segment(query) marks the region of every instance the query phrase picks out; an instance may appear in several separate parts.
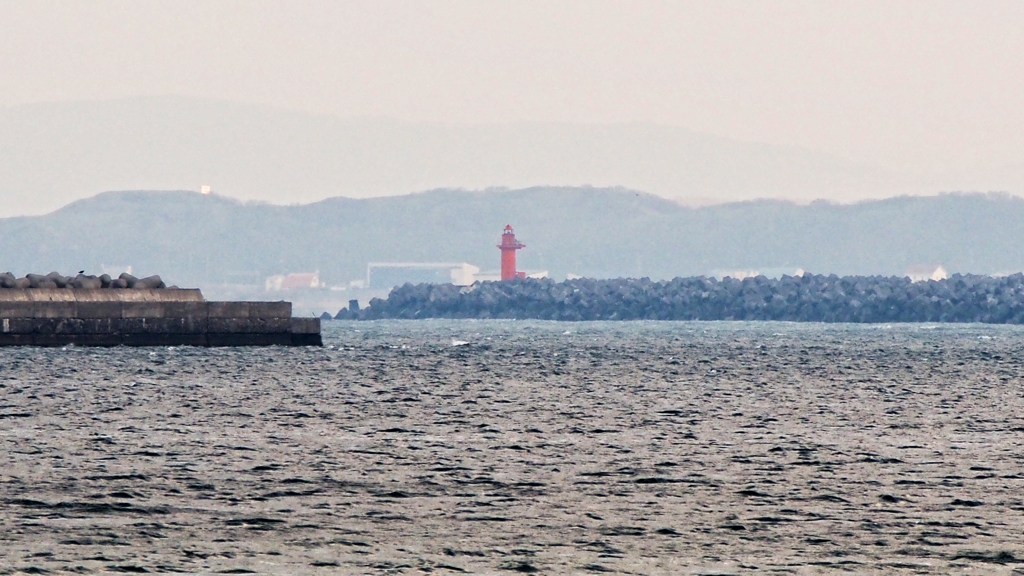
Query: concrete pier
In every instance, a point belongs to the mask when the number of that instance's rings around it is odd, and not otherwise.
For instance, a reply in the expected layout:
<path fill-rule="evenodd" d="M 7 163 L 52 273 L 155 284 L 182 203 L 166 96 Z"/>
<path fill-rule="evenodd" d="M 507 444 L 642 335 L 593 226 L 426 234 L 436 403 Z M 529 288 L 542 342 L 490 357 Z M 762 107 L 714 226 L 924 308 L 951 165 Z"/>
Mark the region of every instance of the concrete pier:
<path fill-rule="evenodd" d="M 199 290 L 189 289 L 120 290 L 114 289 L 0 289 L 0 346 L 61 346 L 70 344 L 86 346 L 265 346 L 269 345 L 318 346 L 322 344 L 319 318 L 291 318 L 291 302 L 228 302 L 206 301 Z"/>

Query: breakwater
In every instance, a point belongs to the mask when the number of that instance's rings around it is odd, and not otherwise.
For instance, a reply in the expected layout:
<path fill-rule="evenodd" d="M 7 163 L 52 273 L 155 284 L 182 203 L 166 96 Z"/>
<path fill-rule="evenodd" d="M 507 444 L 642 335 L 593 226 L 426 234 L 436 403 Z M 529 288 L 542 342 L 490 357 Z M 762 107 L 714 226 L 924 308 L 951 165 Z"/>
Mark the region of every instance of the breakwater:
<path fill-rule="evenodd" d="M 318 318 L 292 318 L 291 302 L 221 302 L 205 300 L 198 289 L 146 288 L 135 286 L 130 289 L 91 288 L 52 288 L 0 289 L 0 346 L 62 346 L 66 345 L 99 346 L 255 346 L 278 345 L 321 345 L 320 323 Z"/>
<path fill-rule="evenodd" d="M 702 277 L 677 278 L 669 281 L 653 281 L 649 279 L 578 279 L 558 282 L 548 279 L 523 279 L 507 282 L 485 282 L 466 287 L 434 284 L 405 285 L 394 289 L 386 299 L 375 299 L 363 310 L 342 309 L 336 317 L 343 319 L 492 318 L 525 318 L 572 321 L 607 320 L 758 320 L 874 323 L 879 322 L 966 322 L 1024 324 L 1024 273 L 1001 277 L 959 274 L 940 281 L 913 282 L 905 277 L 813 275 L 807 274 L 801 277 L 726 279 Z"/>

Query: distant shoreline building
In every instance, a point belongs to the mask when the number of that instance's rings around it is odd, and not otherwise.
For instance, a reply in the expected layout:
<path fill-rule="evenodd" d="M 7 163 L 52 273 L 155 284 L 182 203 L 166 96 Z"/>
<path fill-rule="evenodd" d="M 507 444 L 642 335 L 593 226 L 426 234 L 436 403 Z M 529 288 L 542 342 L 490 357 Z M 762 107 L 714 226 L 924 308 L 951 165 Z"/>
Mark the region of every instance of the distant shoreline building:
<path fill-rule="evenodd" d="M 904 275 L 913 282 L 936 281 L 947 279 L 950 276 L 943 266 L 939 265 L 916 265 L 908 268 Z"/>
<path fill-rule="evenodd" d="M 469 286 L 477 282 L 498 281 L 503 280 L 500 270 L 482 270 L 477 266 L 464 262 L 459 263 L 445 262 L 372 262 L 367 265 L 367 274 L 364 286 L 370 288 L 390 288 L 408 283 L 416 284 L 423 283 L 445 284 L 450 283 L 456 286 Z M 520 271 L 521 277 L 528 278 L 548 278 L 548 270 Z"/>
<path fill-rule="evenodd" d="M 314 272 L 298 273 L 292 273 L 285 275 L 276 275 L 266 278 L 265 283 L 265 291 L 270 292 L 274 292 L 287 291 L 301 289 L 313 289 L 324 288 L 325 284 L 320 280 L 319 271 Z"/>
<path fill-rule="evenodd" d="M 754 278 L 758 276 L 763 276 L 770 279 L 779 279 L 785 276 L 801 277 L 806 273 L 802 268 L 782 267 L 768 267 L 770 268 L 728 270 L 720 269 L 713 270 L 709 273 L 709 277 L 720 279 L 728 277 L 738 280 L 742 280 L 748 278 Z"/>
<path fill-rule="evenodd" d="M 457 286 L 464 286 L 472 284 L 480 271 L 479 267 L 463 262 L 369 262 L 367 266 L 366 282 L 365 286 L 372 288 L 389 288 L 407 283 L 451 283 Z"/>

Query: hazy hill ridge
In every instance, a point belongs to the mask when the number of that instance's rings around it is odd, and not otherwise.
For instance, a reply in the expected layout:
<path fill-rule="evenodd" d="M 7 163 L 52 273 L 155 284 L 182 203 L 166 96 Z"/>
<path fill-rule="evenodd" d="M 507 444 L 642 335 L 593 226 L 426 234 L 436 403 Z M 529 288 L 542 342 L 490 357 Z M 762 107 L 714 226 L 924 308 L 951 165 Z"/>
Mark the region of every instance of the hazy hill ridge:
<path fill-rule="evenodd" d="M 822 202 L 804 205 L 764 200 L 691 209 L 648 194 L 621 189 L 579 188 L 533 188 L 520 190 L 477 192 L 441 190 L 404 196 L 369 199 L 334 198 L 307 205 L 285 206 L 238 202 L 224 197 L 187 192 L 111 192 L 74 203 L 45 216 L 0 219 L 1 268 L 15 273 L 84 270 L 94 274 L 101 265 L 132 265 L 136 275 L 159 273 L 171 284 L 198 285 L 228 281 L 260 282 L 270 274 L 318 270 L 327 283 L 337 284 L 364 277 L 368 261 L 466 261 L 485 268 L 497 268 L 497 243 L 502 227 L 510 222 L 527 248 L 520 252 L 520 268 L 549 270 L 558 279 L 569 273 L 595 277 L 649 277 L 657 279 L 706 274 L 714 270 L 800 268 L 817 273 L 901 275 L 910 265 L 939 263 L 952 273 L 998 273 L 1024 270 L 1024 199 L 998 195 L 945 195 L 934 197 L 906 197 L 841 206 Z"/>
<path fill-rule="evenodd" d="M 622 185 L 673 198 L 742 200 L 760 197 L 814 199 L 826 193 L 850 198 L 881 197 L 912 191 L 934 191 L 939 187 L 909 181 L 885 171 L 801 148 L 737 141 L 675 127 L 638 123 L 596 125 L 541 123 L 459 125 L 403 122 L 380 118 L 345 119 L 231 102 L 169 96 L 103 101 L 43 103 L 0 110 L 0 197 L 5 198 L 0 215 L 39 214 L 106 189 L 198 189 L 204 183 L 231 197 L 279 202 L 310 202 L 333 196 L 366 197 L 445 187 L 480 189 L 495 185 L 522 187 L 541 185 Z"/>

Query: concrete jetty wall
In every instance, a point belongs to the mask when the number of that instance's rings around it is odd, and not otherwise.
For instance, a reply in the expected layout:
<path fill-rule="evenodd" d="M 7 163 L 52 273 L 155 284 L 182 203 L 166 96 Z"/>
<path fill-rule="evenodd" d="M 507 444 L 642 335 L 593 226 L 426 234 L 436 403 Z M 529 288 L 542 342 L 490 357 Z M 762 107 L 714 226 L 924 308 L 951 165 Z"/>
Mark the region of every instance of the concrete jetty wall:
<path fill-rule="evenodd" d="M 291 302 L 228 302 L 206 301 L 199 290 L 182 289 L 128 290 L 60 289 L 0 289 L 0 345 L 64 346 L 69 344 L 91 346 L 175 346 L 180 345 L 215 346 L 322 345 L 318 318 L 291 318 Z"/>

